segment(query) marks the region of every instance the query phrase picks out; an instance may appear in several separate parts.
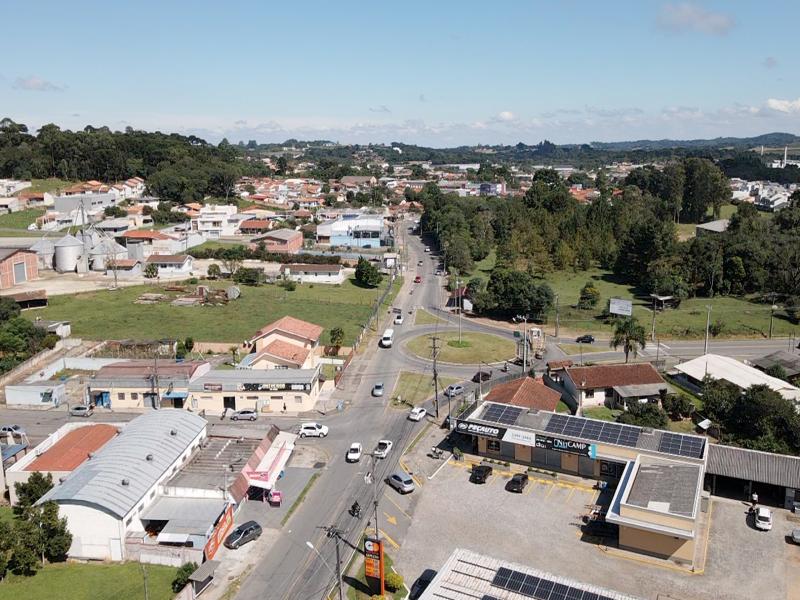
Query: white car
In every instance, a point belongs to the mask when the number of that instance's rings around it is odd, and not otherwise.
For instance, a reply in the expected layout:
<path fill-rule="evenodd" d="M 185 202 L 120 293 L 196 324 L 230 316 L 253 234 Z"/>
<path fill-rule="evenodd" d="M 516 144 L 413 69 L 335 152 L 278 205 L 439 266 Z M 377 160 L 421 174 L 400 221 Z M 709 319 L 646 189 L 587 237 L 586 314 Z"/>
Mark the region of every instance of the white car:
<path fill-rule="evenodd" d="M 362 455 L 362 444 L 357 442 L 350 445 L 346 455 L 346 462 L 359 462 Z"/>
<path fill-rule="evenodd" d="M 11 425 L 0 426 L 0 434 L 4 435 L 8 433 L 19 436 L 25 436 L 26 434 L 24 430 L 18 425 L 15 424 Z"/>
<path fill-rule="evenodd" d="M 402 314 L 399 314 L 395 316 L 394 321 L 394 325 L 402 325 L 404 321 L 404 318 Z"/>
<path fill-rule="evenodd" d="M 417 422 L 426 416 L 427 412 L 425 408 L 419 407 L 413 407 L 409 413 L 408 418 L 409 420 Z"/>
<path fill-rule="evenodd" d="M 771 510 L 765 507 L 760 507 L 756 510 L 755 519 L 755 527 L 760 530 L 764 531 L 768 531 L 772 529 L 772 514 Z"/>
<path fill-rule="evenodd" d="M 393 442 L 389 440 L 380 440 L 377 445 L 375 450 L 373 454 L 377 458 L 385 458 L 391 450 L 393 446 Z"/>
<path fill-rule="evenodd" d="M 310 437 L 318 437 L 323 438 L 328 435 L 329 427 L 315 423 L 305 423 L 300 426 L 299 435 L 301 438 Z"/>
<path fill-rule="evenodd" d="M 428 253 L 430 252 L 430 248 L 426 246 L 424 250 L 427 254 Z"/>

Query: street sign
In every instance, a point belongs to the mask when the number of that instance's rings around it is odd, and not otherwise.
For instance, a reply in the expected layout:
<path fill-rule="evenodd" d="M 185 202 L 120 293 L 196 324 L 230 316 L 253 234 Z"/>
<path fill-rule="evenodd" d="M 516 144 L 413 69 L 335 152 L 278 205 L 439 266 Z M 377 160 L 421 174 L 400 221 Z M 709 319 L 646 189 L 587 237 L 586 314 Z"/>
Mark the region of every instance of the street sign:
<path fill-rule="evenodd" d="M 376 538 L 369 537 L 364 541 L 365 565 L 365 574 L 368 579 L 372 579 L 376 585 L 374 589 L 379 589 L 379 595 L 385 594 L 384 581 L 384 557 L 382 541 Z"/>
<path fill-rule="evenodd" d="M 615 298 L 611 298 L 609 302 L 609 312 L 613 314 L 628 316 L 632 316 L 632 301 Z"/>

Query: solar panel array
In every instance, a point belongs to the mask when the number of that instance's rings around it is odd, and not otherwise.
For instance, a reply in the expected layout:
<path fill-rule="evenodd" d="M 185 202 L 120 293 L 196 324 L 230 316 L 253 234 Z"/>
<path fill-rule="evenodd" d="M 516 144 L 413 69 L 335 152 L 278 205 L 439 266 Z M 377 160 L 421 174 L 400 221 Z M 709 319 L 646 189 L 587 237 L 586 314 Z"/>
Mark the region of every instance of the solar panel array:
<path fill-rule="evenodd" d="M 642 430 L 638 427 L 623 425 L 616 423 L 600 421 L 559 414 L 551 416 L 544 431 L 556 434 L 596 441 L 598 442 L 633 447 L 637 445 Z"/>
<path fill-rule="evenodd" d="M 500 567 L 493 579 L 492 585 L 533 598 L 540 600 L 614 600 L 608 596 L 580 589 L 545 578 L 502 567 Z"/>
<path fill-rule="evenodd" d="M 519 416 L 524 409 L 516 406 L 501 404 L 489 404 L 484 410 L 482 414 L 481 419 L 505 425 L 511 425 L 515 424 Z"/>
<path fill-rule="evenodd" d="M 704 438 L 679 434 L 663 432 L 657 451 L 675 455 L 698 459 L 702 458 L 705 442 Z"/>

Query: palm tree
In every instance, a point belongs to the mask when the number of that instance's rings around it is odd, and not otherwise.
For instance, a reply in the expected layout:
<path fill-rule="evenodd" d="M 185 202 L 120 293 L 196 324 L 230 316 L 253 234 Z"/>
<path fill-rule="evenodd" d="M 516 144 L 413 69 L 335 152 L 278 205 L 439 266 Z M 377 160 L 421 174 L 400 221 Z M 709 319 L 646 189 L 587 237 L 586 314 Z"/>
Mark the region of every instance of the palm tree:
<path fill-rule="evenodd" d="M 638 354 L 639 349 L 644 349 L 646 344 L 646 333 L 644 328 L 634 317 L 621 318 L 616 320 L 612 337 L 609 345 L 616 350 L 621 345 L 625 354 L 625 362 L 628 362 L 631 352 L 635 358 Z"/>

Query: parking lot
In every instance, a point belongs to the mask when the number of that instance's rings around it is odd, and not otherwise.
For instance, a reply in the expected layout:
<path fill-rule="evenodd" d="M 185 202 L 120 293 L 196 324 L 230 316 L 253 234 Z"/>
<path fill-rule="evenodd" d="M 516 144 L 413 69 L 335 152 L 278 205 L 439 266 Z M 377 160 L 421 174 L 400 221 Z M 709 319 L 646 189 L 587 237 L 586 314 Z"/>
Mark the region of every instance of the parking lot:
<path fill-rule="evenodd" d="M 798 598 L 800 547 L 788 543 L 785 536 L 800 523 L 790 523 L 788 511 L 776 510 L 774 529 L 769 532 L 758 532 L 747 519 L 747 507 L 741 503 L 715 498 L 711 505 L 711 525 L 704 571 L 692 573 L 669 562 L 601 546 L 596 538 L 587 538 L 580 530 L 581 516 L 597 496 L 589 480 L 577 482 L 560 481 L 543 474 L 533 473 L 531 482 L 522 495 L 505 491 L 508 478 L 494 473 L 485 485 L 469 484 L 468 465 L 450 463 L 411 497 L 402 499 L 411 518 L 396 553 L 396 565 L 408 582 L 413 582 L 426 568 L 439 569 L 454 548 L 461 547 L 647 599 L 781 599 Z"/>

